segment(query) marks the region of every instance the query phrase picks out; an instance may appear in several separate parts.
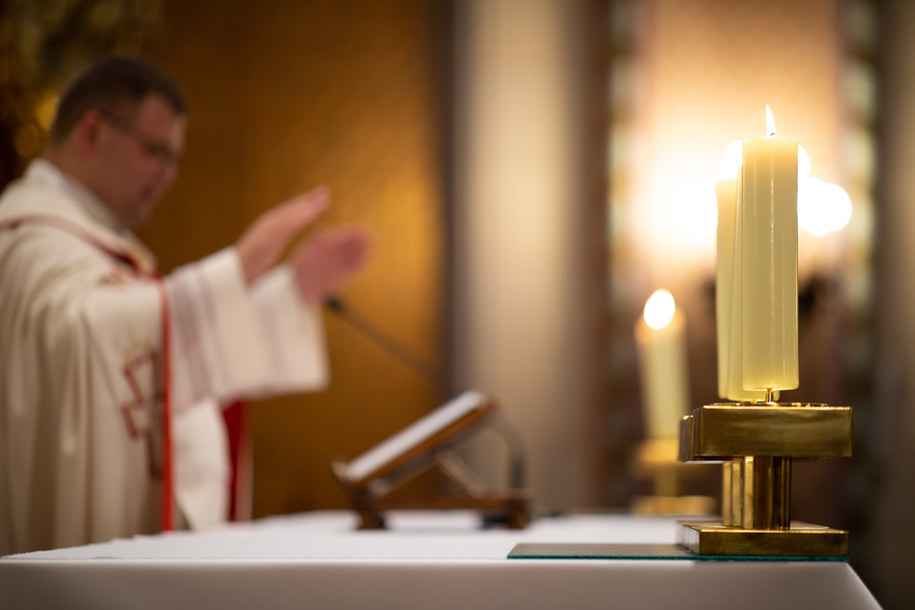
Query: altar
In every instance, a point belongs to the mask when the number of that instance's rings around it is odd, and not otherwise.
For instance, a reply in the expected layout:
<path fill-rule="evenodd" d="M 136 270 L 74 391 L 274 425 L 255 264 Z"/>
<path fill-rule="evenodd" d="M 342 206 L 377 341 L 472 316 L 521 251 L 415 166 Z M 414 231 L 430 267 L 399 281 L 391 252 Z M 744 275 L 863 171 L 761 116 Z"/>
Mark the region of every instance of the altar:
<path fill-rule="evenodd" d="M 373 608 L 377 609 L 540 608 L 727 608 L 788 610 L 794 608 L 868 609 L 880 607 L 851 567 L 843 561 L 648 559 L 508 559 L 510 553 L 519 543 L 566 543 L 673 544 L 677 535 L 677 519 L 602 513 L 537 517 L 527 529 L 481 528 L 479 515 L 471 512 L 405 512 L 388 515 L 388 530 L 357 530 L 358 518 L 352 511 L 306 513 L 265 519 L 201 532 L 175 532 L 70 548 L 0 557 L 0 608 L 183 609 Z"/>

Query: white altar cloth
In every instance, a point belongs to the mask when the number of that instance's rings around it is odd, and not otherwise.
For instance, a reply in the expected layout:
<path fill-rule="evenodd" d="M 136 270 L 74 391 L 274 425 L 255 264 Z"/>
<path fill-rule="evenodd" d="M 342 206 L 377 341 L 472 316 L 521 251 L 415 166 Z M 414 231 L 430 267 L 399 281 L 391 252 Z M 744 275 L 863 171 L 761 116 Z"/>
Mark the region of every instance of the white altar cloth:
<path fill-rule="evenodd" d="M 261 520 L 202 532 L 178 532 L 0 558 L 0 608 L 191 609 L 206 610 L 312 608 L 432 609 L 485 608 L 691 608 L 864 609 L 880 607 L 849 565 L 841 562 L 769 562 L 673 560 L 507 559 L 508 552 L 519 542 L 673 543 L 676 535 L 676 520 L 601 514 L 540 518 L 526 530 L 480 529 L 478 516 L 470 513 L 400 513 L 388 516 L 388 531 L 355 531 L 356 517 L 349 512 L 317 512 Z"/>

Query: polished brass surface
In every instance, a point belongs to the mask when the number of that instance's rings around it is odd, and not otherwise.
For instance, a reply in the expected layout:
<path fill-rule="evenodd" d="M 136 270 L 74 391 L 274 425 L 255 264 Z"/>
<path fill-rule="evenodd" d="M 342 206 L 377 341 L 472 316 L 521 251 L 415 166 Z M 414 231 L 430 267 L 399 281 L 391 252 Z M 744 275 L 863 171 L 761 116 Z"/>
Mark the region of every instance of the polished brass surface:
<path fill-rule="evenodd" d="M 852 437 L 852 412 L 850 407 L 835 407 L 826 405 L 717 403 L 700 407 L 681 420 L 679 458 L 683 463 L 722 461 L 722 509 L 720 522 L 682 522 L 681 545 L 700 555 L 737 555 L 831 557 L 848 555 L 848 532 L 820 526 L 790 522 L 792 458 L 813 459 L 851 455 Z"/>
<path fill-rule="evenodd" d="M 848 407 L 798 404 L 754 404 L 718 403 L 698 408 L 681 421 L 681 437 L 680 458 L 682 462 L 726 459 L 741 456 L 774 456 L 816 458 L 851 455 L 852 408 Z"/>
<path fill-rule="evenodd" d="M 744 458 L 739 458 L 722 462 L 722 523 L 729 526 L 738 527 L 743 526 L 743 507 L 744 503 L 743 482 L 743 474 Z"/>
<path fill-rule="evenodd" d="M 688 415 L 681 418 L 679 430 L 678 459 L 682 463 L 687 463 L 691 461 L 691 453 L 693 421 L 692 415 Z"/>
<path fill-rule="evenodd" d="M 790 458 L 766 456 L 745 456 L 743 460 L 743 499 L 741 524 L 744 529 L 788 529 L 790 525 L 790 480 L 791 465 Z"/>
<path fill-rule="evenodd" d="M 737 525 L 734 516 L 734 504 L 732 496 L 732 481 L 734 462 L 729 460 L 722 463 L 722 485 L 721 508 L 721 520 L 724 525 L 729 526 Z"/>
<path fill-rule="evenodd" d="M 704 555 L 767 556 L 826 557 L 843 557 L 848 555 L 848 532 L 799 522 L 792 522 L 789 529 L 773 530 L 765 530 L 728 527 L 719 522 L 681 522 L 680 545 L 697 554 Z"/>

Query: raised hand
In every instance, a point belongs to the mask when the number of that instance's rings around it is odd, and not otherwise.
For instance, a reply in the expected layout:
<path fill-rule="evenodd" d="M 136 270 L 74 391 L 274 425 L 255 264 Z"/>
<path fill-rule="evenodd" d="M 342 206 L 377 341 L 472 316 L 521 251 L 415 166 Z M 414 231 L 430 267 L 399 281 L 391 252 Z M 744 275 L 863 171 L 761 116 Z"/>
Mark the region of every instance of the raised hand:
<path fill-rule="evenodd" d="M 371 246 L 369 235 L 365 230 L 352 227 L 342 227 L 321 231 L 294 250 L 290 258 L 300 292 L 308 303 L 318 303 L 335 292 L 354 274 L 365 264 L 368 259 Z"/>
<path fill-rule="evenodd" d="M 259 216 L 245 232 L 236 244 L 238 254 L 246 284 L 251 282 L 276 264 L 286 249 L 304 229 L 326 209 L 331 201 L 328 189 L 322 187 L 298 196 L 278 205 Z"/>

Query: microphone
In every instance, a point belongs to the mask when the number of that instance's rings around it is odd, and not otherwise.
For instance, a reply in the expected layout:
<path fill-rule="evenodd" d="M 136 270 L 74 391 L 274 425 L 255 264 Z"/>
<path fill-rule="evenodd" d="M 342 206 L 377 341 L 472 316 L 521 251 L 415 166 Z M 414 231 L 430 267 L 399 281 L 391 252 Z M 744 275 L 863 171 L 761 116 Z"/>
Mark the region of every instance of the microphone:
<path fill-rule="evenodd" d="M 446 382 L 444 372 L 428 364 L 365 318 L 347 306 L 345 302 L 336 296 L 325 297 L 324 306 L 383 351 L 431 382 L 444 394 L 446 393 Z M 504 417 L 497 417 L 491 426 L 503 440 L 509 452 L 509 482 L 512 489 L 523 489 L 525 484 L 525 453 L 521 435 Z"/>

